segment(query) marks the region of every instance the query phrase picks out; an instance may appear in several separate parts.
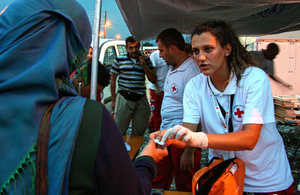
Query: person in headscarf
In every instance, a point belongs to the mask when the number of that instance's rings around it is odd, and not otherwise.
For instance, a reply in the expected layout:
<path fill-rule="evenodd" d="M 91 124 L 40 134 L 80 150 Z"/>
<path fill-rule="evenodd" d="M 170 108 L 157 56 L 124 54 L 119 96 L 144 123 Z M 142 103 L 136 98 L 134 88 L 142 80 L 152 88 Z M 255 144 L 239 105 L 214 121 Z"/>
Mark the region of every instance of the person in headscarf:
<path fill-rule="evenodd" d="M 0 194 L 74 194 L 75 192 L 85 194 L 151 194 L 151 181 L 155 174 L 156 165 L 154 161 L 159 161 L 167 152 L 163 149 L 157 149 L 155 143 L 151 140 L 134 163 L 132 163 L 124 144 L 120 131 L 108 112 L 102 104 L 79 96 L 69 81 L 69 76 L 84 60 L 91 42 L 91 27 L 85 11 L 81 5 L 75 0 L 15 0 L 0 15 L 0 132 Z M 44 137 L 47 125 L 41 127 L 43 116 L 47 116 L 51 113 L 49 143 L 44 152 L 48 152 L 47 161 L 41 160 L 41 166 L 47 163 L 47 167 L 41 171 L 46 171 L 46 191 L 37 191 L 36 185 L 41 181 L 36 176 L 40 169 L 36 160 L 41 158 L 37 154 L 40 150 L 40 137 Z M 83 183 L 88 180 L 81 178 L 76 179 L 83 179 L 74 185 L 74 176 L 78 176 L 73 168 L 77 162 L 84 170 L 87 162 L 93 159 L 79 157 L 95 150 L 92 172 L 92 183 L 88 184 L 92 187 L 85 190 Z M 95 131 L 97 135 L 92 134 L 96 147 L 79 152 L 77 142 L 81 136 L 80 130 L 83 123 L 96 124 L 100 128 Z M 100 118 L 90 118 L 89 121 L 85 121 L 86 106 L 89 101 L 97 111 L 101 111 Z M 47 108 L 56 101 L 51 112 Z M 83 139 L 83 146 L 91 144 Z M 90 109 L 91 113 L 96 111 Z M 85 138 L 85 131 L 82 132 Z"/>

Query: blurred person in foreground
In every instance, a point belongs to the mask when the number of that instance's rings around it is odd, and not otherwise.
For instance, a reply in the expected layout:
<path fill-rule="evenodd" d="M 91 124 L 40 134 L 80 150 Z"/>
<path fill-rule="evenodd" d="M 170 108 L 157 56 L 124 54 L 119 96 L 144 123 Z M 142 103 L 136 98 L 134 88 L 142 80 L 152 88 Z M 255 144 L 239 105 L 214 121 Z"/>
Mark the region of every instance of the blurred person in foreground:
<path fill-rule="evenodd" d="M 241 44 L 233 28 L 227 23 L 223 21 L 212 21 L 203 23 L 194 30 L 192 34 L 192 46 L 194 59 L 197 61 L 202 73 L 190 80 L 185 89 L 184 96 L 184 119 L 185 127 L 178 125 L 166 131 L 154 133 L 152 136 L 163 136 L 162 141 L 171 142 L 175 139 L 189 147 L 209 148 L 209 159 L 216 157 L 227 159 L 236 157 L 244 162 L 246 170 L 245 175 L 244 192 L 254 193 L 256 195 L 268 195 L 272 194 L 285 195 L 290 195 L 294 192 L 293 178 L 284 146 L 283 140 L 277 129 L 275 121 L 273 99 L 270 83 L 266 73 L 259 68 L 254 67 L 250 55 Z M 203 132 L 194 132 L 199 126 Z M 222 107 L 225 112 L 222 114 Z"/>
<path fill-rule="evenodd" d="M 1 93 L 0 100 L 3 103 L 0 108 L 0 194 L 143 194 L 151 194 L 151 182 L 155 175 L 157 161 L 167 154 L 167 150 L 157 149 L 152 139 L 136 160 L 132 162 L 125 147 L 120 131 L 108 112 L 102 104 L 79 96 L 69 81 L 69 74 L 78 68 L 85 58 L 91 41 L 91 27 L 86 13 L 81 5 L 75 0 L 16 0 L 10 4 L 0 17 L 0 68 L 0 89 Z M 20 57 L 15 57 L 16 52 Z M 90 126 L 98 128 L 86 128 Z M 45 124 L 42 120 L 50 123 Z"/>

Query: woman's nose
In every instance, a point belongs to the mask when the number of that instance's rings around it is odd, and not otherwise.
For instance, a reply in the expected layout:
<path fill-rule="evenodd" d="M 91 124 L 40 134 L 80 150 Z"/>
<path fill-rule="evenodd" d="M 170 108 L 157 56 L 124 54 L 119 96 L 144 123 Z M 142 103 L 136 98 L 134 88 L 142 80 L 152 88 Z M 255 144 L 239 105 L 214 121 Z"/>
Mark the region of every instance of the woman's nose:
<path fill-rule="evenodd" d="M 199 61 L 203 62 L 204 61 L 206 60 L 206 56 L 202 53 L 199 53 Z"/>

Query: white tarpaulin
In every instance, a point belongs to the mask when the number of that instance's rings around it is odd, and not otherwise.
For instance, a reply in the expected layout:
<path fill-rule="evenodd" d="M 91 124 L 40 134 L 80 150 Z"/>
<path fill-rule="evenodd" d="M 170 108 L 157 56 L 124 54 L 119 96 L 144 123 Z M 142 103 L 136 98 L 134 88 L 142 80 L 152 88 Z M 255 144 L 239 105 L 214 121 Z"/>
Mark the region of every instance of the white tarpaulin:
<path fill-rule="evenodd" d="M 131 33 L 140 41 L 153 40 L 163 30 L 170 27 L 175 28 L 185 34 L 190 34 L 194 26 L 208 20 L 215 19 L 220 19 L 231 22 L 239 35 L 248 36 L 275 34 L 289 31 L 300 30 L 300 0 L 289 1 L 281 0 L 234 0 L 148 0 L 115 0 Z"/>

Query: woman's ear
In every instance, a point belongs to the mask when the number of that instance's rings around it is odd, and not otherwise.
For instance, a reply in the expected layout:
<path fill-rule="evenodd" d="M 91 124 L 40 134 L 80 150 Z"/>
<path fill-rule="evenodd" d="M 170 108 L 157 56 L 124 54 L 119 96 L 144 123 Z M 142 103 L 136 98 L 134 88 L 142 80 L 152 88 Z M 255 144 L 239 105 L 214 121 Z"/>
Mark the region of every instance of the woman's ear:
<path fill-rule="evenodd" d="M 79 78 L 76 80 L 77 84 L 78 86 L 80 82 L 82 85 L 82 78 Z"/>
<path fill-rule="evenodd" d="M 224 48 L 225 50 L 225 55 L 228 56 L 231 54 L 232 50 L 232 46 L 229 42 L 228 44 L 226 44 Z"/>
<path fill-rule="evenodd" d="M 75 88 L 77 92 L 81 95 L 82 82 L 82 78 L 78 78 L 77 77 L 76 82 Z"/>
<path fill-rule="evenodd" d="M 77 80 L 77 84 L 81 82 L 82 82 L 82 78 L 78 78 Z"/>

